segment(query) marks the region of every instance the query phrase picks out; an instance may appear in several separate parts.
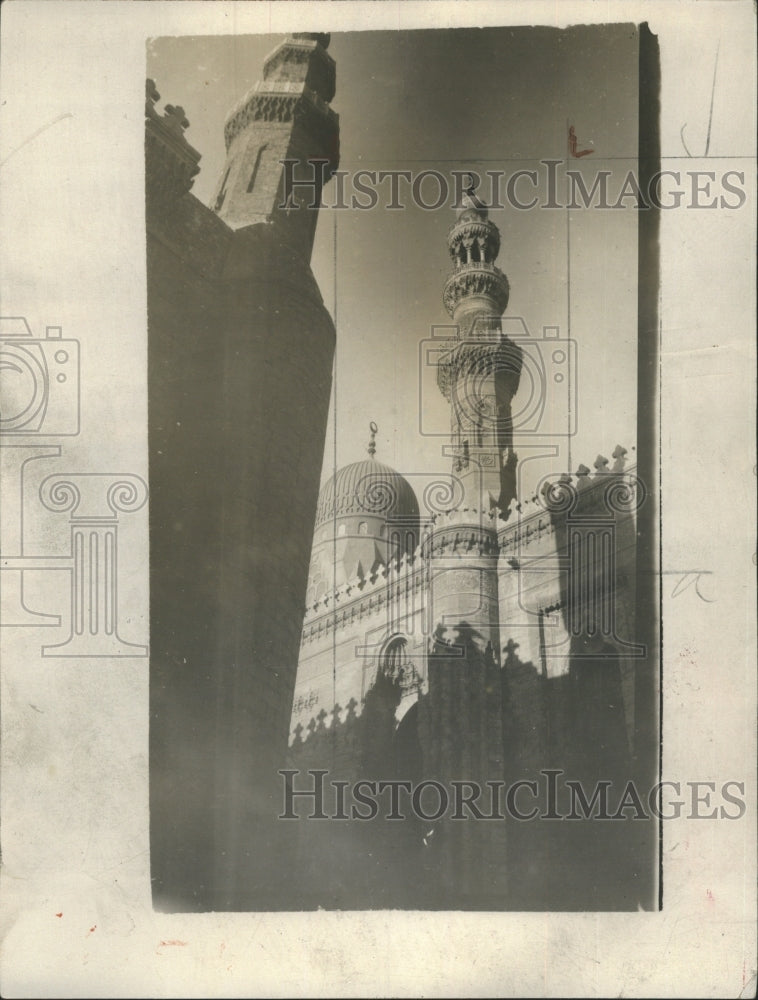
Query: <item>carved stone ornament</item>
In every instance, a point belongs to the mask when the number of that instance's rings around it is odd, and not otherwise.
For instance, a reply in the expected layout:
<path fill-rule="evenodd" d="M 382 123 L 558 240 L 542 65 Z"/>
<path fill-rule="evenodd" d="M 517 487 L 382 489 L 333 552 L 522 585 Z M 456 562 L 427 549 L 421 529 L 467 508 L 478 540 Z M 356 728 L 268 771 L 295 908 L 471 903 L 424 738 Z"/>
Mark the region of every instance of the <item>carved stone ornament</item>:
<path fill-rule="evenodd" d="M 475 263 L 462 266 L 453 273 L 447 281 L 443 293 L 443 301 L 448 312 L 453 316 L 461 301 L 470 296 L 484 296 L 490 299 L 500 315 L 505 311 L 509 298 L 509 285 L 506 275 L 493 264 Z"/>
<path fill-rule="evenodd" d="M 441 357 L 437 365 L 437 380 L 439 389 L 447 399 L 451 400 L 454 386 L 461 378 L 480 377 L 501 372 L 506 372 L 518 375 L 521 365 L 521 355 L 514 350 L 514 346 L 502 338 L 500 341 L 479 343 L 473 342 L 460 342 L 452 345 L 450 350 Z"/>
<path fill-rule="evenodd" d="M 187 142 L 183 132 L 190 125 L 182 108 L 166 105 L 162 115 L 157 112 L 155 105 L 160 96 L 153 81 L 148 78 L 146 85 L 145 119 L 146 193 L 151 202 L 168 206 L 191 189 L 195 175 L 199 172 L 200 153 Z"/>
<path fill-rule="evenodd" d="M 318 120 L 314 123 L 322 126 L 326 123 L 331 130 L 337 131 L 337 116 L 326 103 L 304 88 L 301 93 L 254 93 L 246 103 L 230 117 L 225 126 L 224 133 L 227 150 L 235 138 L 248 124 L 258 121 L 280 123 L 287 123 L 313 116 Z"/>

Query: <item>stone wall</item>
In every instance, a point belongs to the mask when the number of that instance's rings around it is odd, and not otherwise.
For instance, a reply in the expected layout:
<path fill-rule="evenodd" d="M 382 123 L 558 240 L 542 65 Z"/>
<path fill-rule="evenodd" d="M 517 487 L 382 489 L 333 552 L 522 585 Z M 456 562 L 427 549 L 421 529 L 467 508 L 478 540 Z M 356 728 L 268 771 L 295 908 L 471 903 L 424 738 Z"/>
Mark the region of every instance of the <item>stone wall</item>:
<path fill-rule="evenodd" d="M 147 234 L 151 588 L 151 852 L 156 906 L 170 908 L 248 908 L 275 892 L 278 795 L 278 769 L 284 762 L 330 393 L 335 331 L 303 252 L 283 237 L 275 225 L 262 223 L 234 231 L 190 194 L 188 172 L 176 169 L 185 190 L 166 188 L 167 159 L 192 160 L 175 132 L 169 135 L 153 109 L 147 117 Z"/>

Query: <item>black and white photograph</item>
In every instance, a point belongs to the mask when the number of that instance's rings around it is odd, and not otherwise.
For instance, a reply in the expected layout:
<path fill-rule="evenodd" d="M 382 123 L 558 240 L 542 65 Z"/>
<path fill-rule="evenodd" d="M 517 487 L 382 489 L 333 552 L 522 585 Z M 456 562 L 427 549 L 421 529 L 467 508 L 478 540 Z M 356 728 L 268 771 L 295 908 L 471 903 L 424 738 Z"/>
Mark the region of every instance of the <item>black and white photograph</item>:
<path fill-rule="evenodd" d="M 745 0 L 642 0 L 626 3 L 349 2 L 10 0 L 2 34 L 0 208 L 6 251 L 0 261 L 0 622 L 2 735 L 0 989 L 3 996 L 754 996 L 756 979 L 755 369 L 755 9 Z"/>
<path fill-rule="evenodd" d="M 656 224 L 662 194 L 655 87 L 659 74 L 655 41 L 646 26 L 620 24 L 559 30 L 526 27 L 150 40 L 146 114 L 148 341 L 151 514 L 151 836 L 154 899 L 158 905 L 206 909 L 657 909 L 658 605 L 656 563 L 657 285 Z M 210 195 L 200 200 L 200 136 L 223 155 Z M 225 114 L 212 112 L 229 93 L 226 66 L 243 90 Z M 195 93 L 206 118 L 186 126 Z"/>

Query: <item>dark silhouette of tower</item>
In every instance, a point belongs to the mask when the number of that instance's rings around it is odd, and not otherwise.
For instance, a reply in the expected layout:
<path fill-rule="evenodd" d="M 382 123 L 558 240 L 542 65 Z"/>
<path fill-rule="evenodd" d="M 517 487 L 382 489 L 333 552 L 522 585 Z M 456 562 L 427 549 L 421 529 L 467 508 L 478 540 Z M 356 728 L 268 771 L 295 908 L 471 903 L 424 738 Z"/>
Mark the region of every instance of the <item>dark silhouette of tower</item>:
<path fill-rule="evenodd" d="M 188 124 L 181 107 L 156 111 L 157 90 L 149 83 L 146 110 L 146 189 L 149 338 L 149 399 L 151 595 L 151 851 L 155 905 L 170 908 L 265 908 L 276 893 L 279 791 L 276 772 L 285 754 L 329 401 L 335 331 L 309 266 L 321 194 L 296 189 L 297 197 L 282 209 L 287 176 L 327 179 L 338 163 L 338 118 L 328 105 L 334 93 L 335 65 L 327 51 L 329 35 L 295 35 L 282 42 L 265 61 L 263 78 L 230 114 L 225 127 L 227 158 L 211 209 L 204 206 L 189 192 L 200 156 L 183 137 Z"/>

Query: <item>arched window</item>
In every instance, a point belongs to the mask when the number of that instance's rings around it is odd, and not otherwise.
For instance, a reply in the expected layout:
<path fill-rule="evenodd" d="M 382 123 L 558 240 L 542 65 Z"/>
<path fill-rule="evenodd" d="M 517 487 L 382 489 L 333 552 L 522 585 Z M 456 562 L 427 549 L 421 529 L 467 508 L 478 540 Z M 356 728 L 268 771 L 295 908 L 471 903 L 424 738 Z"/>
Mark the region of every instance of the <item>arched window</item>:
<path fill-rule="evenodd" d="M 386 675 L 398 680 L 405 674 L 409 664 L 409 660 L 407 646 L 407 640 L 402 636 L 393 640 L 388 646 L 383 654 L 382 663 L 382 670 Z"/>
<path fill-rule="evenodd" d="M 337 533 L 338 537 L 342 537 L 345 536 L 346 532 L 346 525 L 343 523 L 339 525 L 338 531 Z"/>
<path fill-rule="evenodd" d="M 368 529 L 368 525 L 366 521 L 361 521 L 358 527 L 358 531 L 359 535 L 367 535 Z"/>

